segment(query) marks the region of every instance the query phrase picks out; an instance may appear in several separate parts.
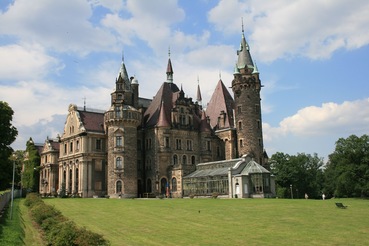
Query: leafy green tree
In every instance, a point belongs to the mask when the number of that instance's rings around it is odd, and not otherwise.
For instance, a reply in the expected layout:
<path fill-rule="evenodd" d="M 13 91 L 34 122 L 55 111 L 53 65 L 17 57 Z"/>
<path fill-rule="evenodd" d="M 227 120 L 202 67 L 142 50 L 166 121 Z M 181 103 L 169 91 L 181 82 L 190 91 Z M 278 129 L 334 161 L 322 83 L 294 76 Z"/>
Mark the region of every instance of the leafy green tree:
<path fill-rule="evenodd" d="M 296 155 L 290 155 L 278 152 L 271 156 L 270 160 L 272 173 L 276 176 L 277 196 L 284 198 L 291 198 L 292 195 L 295 198 L 303 198 L 306 192 L 311 198 L 317 198 L 321 195 L 324 178 L 322 168 L 323 164 L 323 160 L 317 156 L 317 154 L 312 155 L 303 153 L 299 153 Z"/>
<path fill-rule="evenodd" d="M 13 116 L 14 112 L 10 106 L 6 102 L 0 101 L 0 190 L 2 190 L 11 187 L 12 175 L 12 171 L 13 163 L 10 159 L 13 152 L 13 150 L 10 146 L 15 140 L 18 133 L 17 129 L 12 125 Z"/>
<path fill-rule="evenodd" d="M 358 138 L 356 135 L 352 135 L 347 138 L 339 138 L 336 144 L 335 151 L 330 155 L 325 172 L 326 185 L 325 186 L 326 191 L 338 197 L 367 197 L 369 194 L 369 135 L 364 135 Z"/>
<path fill-rule="evenodd" d="M 22 176 L 22 184 L 23 188 L 29 190 L 27 191 L 31 191 L 38 192 L 39 184 L 39 172 L 40 160 L 40 156 L 36 147 L 31 137 L 27 142 L 26 147 L 26 151 L 24 163 L 24 168 Z"/>

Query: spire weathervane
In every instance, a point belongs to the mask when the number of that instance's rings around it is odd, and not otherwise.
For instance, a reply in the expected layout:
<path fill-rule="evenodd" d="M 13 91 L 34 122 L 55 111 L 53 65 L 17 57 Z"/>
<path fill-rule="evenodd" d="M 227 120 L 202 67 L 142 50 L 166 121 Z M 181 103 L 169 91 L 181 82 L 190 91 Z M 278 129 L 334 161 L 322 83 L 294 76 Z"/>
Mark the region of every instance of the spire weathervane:
<path fill-rule="evenodd" d="M 243 17 L 241 17 L 242 27 L 242 33 L 244 33 L 244 28 Z"/>

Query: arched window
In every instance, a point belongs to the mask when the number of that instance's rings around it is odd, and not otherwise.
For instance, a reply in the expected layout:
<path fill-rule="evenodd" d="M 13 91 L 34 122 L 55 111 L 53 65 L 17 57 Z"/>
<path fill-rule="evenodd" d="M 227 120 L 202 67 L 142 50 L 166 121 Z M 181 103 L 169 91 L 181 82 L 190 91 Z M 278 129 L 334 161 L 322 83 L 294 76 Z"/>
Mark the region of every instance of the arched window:
<path fill-rule="evenodd" d="M 194 166 L 195 162 L 195 156 L 192 156 L 191 159 L 191 164 L 193 164 Z"/>
<path fill-rule="evenodd" d="M 182 164 L 185 165 L 187 164 L 187 157 L 188 156 L 184 155 L 182 157 Z"/>
<path fill-rule="evenodd" d="M 117 157 L 116 160 L 116 168 L 118 169 L 122 169 L 123 165 L 122 167 L 122 158 L 121 157 Z"/>
<path fill-rule="evenodd" d="M 166 178 L 162 178 L 161 181 L 161 194 L 166 194 L 166 189 L 168 184 L 167 183 L 167 179 Z"/>
<path fill-rule="evenodd" d="M 77 167 L 75 170 L 75 191 L 78 192 L 79 180 L 79 170 Z"/>
<path fill-rule="evenodd" d="M 178 163 L 178 158 L 176 154 L 174 155 L 173 156 L 173 165 L 177 165 Z"/>
<path fill-rule="evenodd" d="M 173 177 L 172 180 L 172 191 L 177 191 L 177 181 L 175 177 Z"/>
<path fill-rule="evenodd" d="M 116 183 L 116 193 L 122 193 L 122 181 L 120 180 L 119 179 Z"/>

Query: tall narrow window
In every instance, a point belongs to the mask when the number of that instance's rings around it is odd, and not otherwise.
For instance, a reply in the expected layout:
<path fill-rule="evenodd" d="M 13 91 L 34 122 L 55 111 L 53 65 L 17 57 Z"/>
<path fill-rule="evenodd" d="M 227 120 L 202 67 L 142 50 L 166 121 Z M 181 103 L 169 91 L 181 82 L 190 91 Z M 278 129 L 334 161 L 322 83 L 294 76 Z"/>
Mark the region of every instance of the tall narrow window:
<path fill-rule="evenodd" d="M 239 120 L 238 125 L 239 130 L 242 130 L 242 121 L 240 121 Z"/>
<path fill-rule="evenodd" d="M 187 150 L 191 151 L 192 149 L 192 140 L 187 140 Z"/>
<path fill-rule="evenodd" d="M 187 157 L 188 156 L 184 155 L 182 157 L 182 164 L 185 165 L 187 164 Z"/>
<path fill-rule="evenodd" d="M 178 150 L 182 149 L 181 146 L 181 139 L 176 139 L 176 149 Z"/>
<path fill-rule="evenodd" d="M 122 191 L 122 181 L 120 180 L 119 179 L 116 183 L 116 193 L 121 193 Z"/>
<path fill-rule="evenodd" d="M 178 163 L 178 158 L 176 154 L 174 155 L 173 156 L 173 165 L 177 165 Z"/>
<path fill-rule="evenodd" d="M 121 116 L 121 111 L 119 106 L 116 106 L 115 109 L 115 113 L 117 118 L 120 118 Z"/>
<path fill-rule="evenodd" d="M 73 150 L 73 142 L 71 142 L 70 145 L 70 151 L 72 154 Z"/>
<path fill-rule="evenodd" d="M 206 147 L 207 151 L 211 151 L 211 141 L 208 140 L 206 143 Z"/>
<path fill-rule="evenodd" d="M 96 150 L 101 150 L 101 139 L 96 139 Z"/>
<path fill-rule="evenodd" d="M 173 177 L 172 180 L 172 191 L 177 191 L 177 181 L 175 177 Z"/>
<path fill-rule="evenodd" d="M 170 144 L 169 139 L 169 137 L 164 137 L 164 144 L 166 148 L 169 148 Z"/>
<path fill-rule="evenodd" d="M 121 147 L 122 145 L 122 136 L 116 136 L 116 145 L 117 147 Z"/>
<path fill-rule="evenodd" d="M 117 157 L 116 160 L 116 169 L 122 169 L 123 165 L 122 167 L 122 158 L 121 157 Z"/>
<path fill-rule="evenodd" d="M 78 151 L 80 148 L 80 143 L 78 139 L 76 142 L 76 150 Z"/>
<path fill-rule="evenodd" d="M 241 114 L 242 110 L 242 106 L 238 106 L 237 109 L 238 114 Z"/>

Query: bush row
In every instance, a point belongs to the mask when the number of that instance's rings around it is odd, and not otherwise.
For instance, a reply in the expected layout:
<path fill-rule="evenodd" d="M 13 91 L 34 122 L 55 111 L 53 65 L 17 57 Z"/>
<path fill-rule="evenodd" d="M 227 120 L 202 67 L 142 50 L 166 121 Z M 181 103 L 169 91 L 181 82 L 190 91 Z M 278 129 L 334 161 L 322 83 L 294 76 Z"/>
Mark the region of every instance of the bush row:
<path fill-rule="evenodd" d="M 38 195 L 34 193 L 27 194 L 24 204 L 29 207 L 31 215 L 33 219 L 42 229 L 45 233 L 46 238 L 48 245 L 59 246 L 71 246 L 69 245 L 78 246 L 99 246 L 109 245 L 111 244 L 100 235 L 96 233 L 90 231 L 84 228 L 78 228 L 75 223 L 69 220 L 65 217 L 57 210 L 52 206 L 45 204 L 42 200 Z"/>

